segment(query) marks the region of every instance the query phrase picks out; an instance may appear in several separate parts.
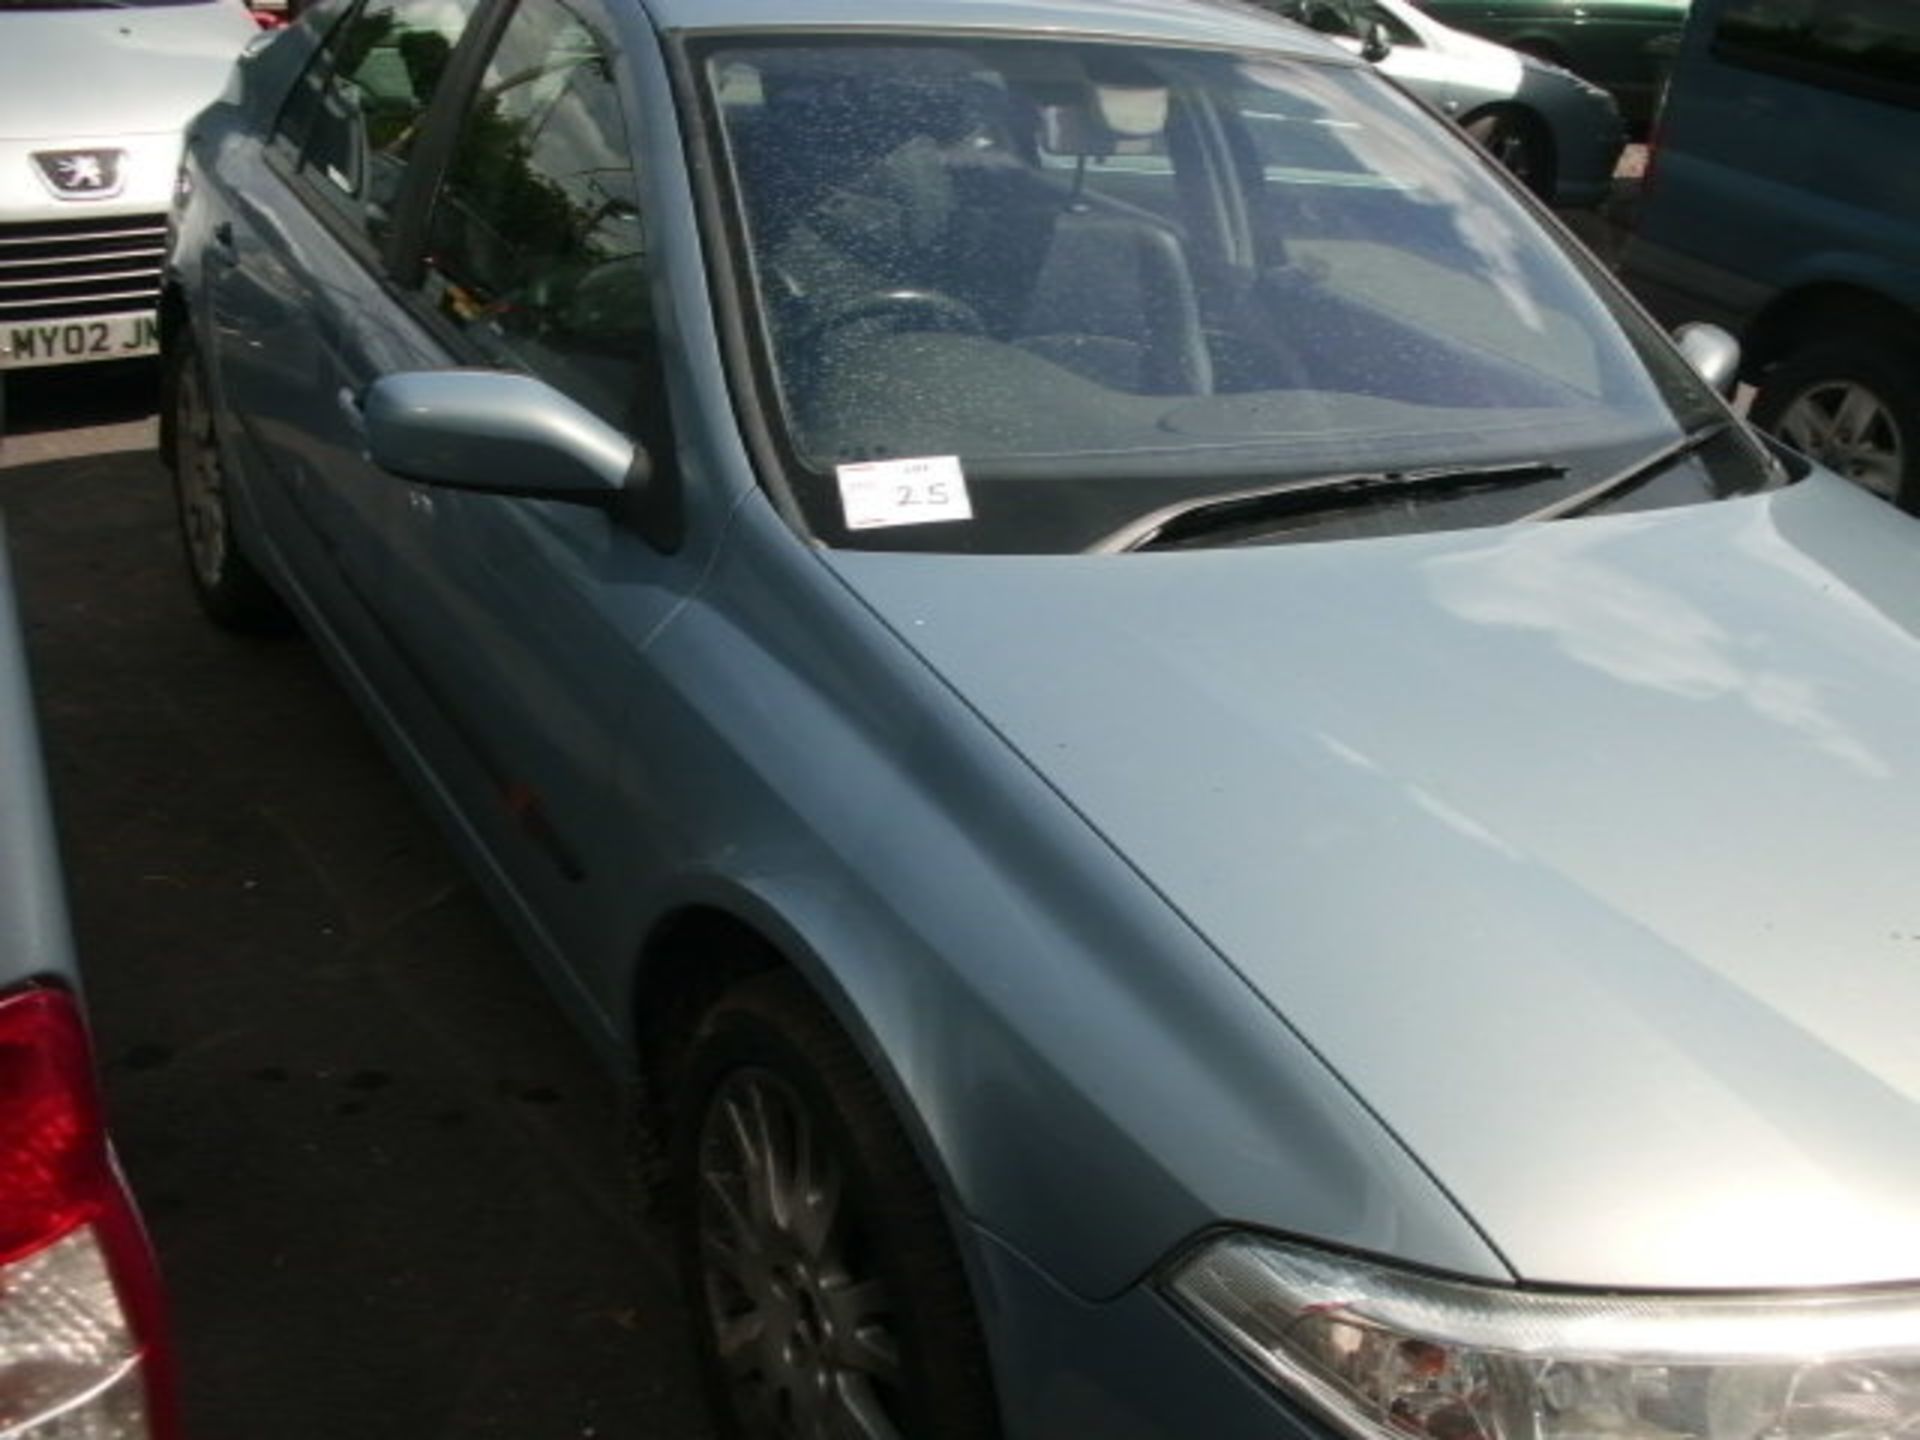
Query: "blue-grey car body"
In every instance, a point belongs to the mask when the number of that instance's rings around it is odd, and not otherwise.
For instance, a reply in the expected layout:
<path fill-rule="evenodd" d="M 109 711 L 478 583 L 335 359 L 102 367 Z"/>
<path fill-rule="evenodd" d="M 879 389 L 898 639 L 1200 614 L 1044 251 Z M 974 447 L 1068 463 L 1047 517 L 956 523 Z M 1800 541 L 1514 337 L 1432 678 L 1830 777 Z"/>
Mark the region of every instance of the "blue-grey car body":
<path fill-rule="evenodd" d="M 1862 1284 L 1920 1277 L 1919 1069 L 1901 1021 L 1920 1002 L 1914 905 L 1898 864 L 1914 791 L 1920 611 L 1915 530 L 1832 478 L 1694 508 L 1343 543 L 1122 556 L 870 554 L 811 545 L 757 479 L 712 291 L 726 264 L 701 229 L 668 50 L 685 33 L 893 22 L 841 0 L 582 0 L 619 49 L 621 94 L 639 123 L 681 524 L 664 548 L 594 508 L 404 483 L 371 463 L 356 398 L 383 375 L 448 366 L 445 348 L 367 280 L 361 260 L 294 197 L 256 144 L 339 1 L 329 0 L 241 66 L 239 95 L 197 121 L 173 257 L 170 345 L 188 324 L 212 375 L 238 533 L 353 691 L 565 1004 L 616 1065 L 631 1064 L 663 934 L 719 914 L 761 936 L 811 982 L 873 1065 L 950 1209 L 985 1310 L 1009 1434 L 1194 1435 L 1187 1376 L 1214 1386 L 1206 1434 L 1272 1434 L 1290 1412 L 1160 1301 L 1149 1279 L 1201 1234 L 1231 1222 L 1489 1282 L 1677 1291 Z M 1294 54 L 1351 67 L 1333 48 L 1221 7 L 1072 0 L 1057 4 L 924 4 L 913 25 L 983 33 L 1064 32 Z"/>
<path fill-rule="evenodd" d="M 0 527 L 0 993 L 34 980 L 76 988 L 78 983 L 65 897 L 7 551 L 5 527 Z"/>

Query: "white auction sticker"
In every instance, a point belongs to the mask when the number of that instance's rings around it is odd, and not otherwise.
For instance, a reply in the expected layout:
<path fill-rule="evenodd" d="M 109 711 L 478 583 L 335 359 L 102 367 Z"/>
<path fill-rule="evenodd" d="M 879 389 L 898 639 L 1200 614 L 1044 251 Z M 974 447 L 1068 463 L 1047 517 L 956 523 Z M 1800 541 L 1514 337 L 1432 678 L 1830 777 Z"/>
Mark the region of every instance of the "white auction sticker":
<path fill-rule="evenodd" d="M 968 519 L 973 517 L 964 474 L 957 456 L 934 456 L 836 466 L 846 526 L 851 530 Z"/>

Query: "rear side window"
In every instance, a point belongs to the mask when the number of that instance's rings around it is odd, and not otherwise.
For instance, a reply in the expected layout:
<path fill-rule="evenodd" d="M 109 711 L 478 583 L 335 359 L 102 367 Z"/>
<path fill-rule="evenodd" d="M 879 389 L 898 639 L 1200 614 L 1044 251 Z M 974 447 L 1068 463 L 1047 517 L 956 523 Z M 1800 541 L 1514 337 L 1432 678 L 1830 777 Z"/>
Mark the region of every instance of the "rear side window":
<path fill-rule="evenodd" d="M 423 287 L 427 303 L 456 325 L 492 364 L 531 371 L 619 426 L 647 428 L 633 408 L 650 392 L 653 330 L 647 236 L 640 208 L 630 138 L 607 47 L 574 9 L 558 0 L 523 0 L 506 27 L 467 112 L 431 213 Z"/>
<path fill-rule="evenodd" d="M 1714 30 L 1713 50 L 1723 60 L 1875 100 L 1920 108 L 1920 6 L 1913 0 L 1729 0 Z"/>
<path fill-rule="evenodd" d="M 318 190 L 378 247 L 384 243 L 391 227 L 393 209 L 421 123 L 478 0 L 367 0 L 329 37 L 323 73 L 297 87 L 281 125 L 297 125 L 306 130 L 302 169 Z"/>

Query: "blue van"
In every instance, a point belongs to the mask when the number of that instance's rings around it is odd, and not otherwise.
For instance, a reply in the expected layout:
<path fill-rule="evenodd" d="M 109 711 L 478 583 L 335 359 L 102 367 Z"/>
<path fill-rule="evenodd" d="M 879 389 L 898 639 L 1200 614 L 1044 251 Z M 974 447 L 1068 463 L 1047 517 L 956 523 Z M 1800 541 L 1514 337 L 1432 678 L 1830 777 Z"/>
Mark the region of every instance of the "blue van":
<path fill-rule="evenodd" d="M 1920 4 L 1912 0 L 1696 0 L 1672 76 L 1635 234 L 1623 261 L 1624 276 L 1644 301 L 1669 323 L 1706 318 L 1726 326 L 1743 339 L 1743 377 L 1758 386 L 1752 417 L 1789 443 L 1910 510 L 1920 510 Z"/>

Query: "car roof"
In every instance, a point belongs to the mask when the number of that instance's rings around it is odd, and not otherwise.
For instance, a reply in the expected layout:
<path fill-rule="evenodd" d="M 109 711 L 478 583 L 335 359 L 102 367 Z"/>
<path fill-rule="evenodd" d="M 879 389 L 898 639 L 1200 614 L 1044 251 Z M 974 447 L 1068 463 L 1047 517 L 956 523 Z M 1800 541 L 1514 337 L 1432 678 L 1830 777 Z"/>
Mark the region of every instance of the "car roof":
<path fill-rule="evenodd" d="M 916 0 L 909 6 L 877 0 L 642 0 L 662 31 L 736 30 L 789 30 L 803 28 L 1019 32 L 1064 39 L 1078 36 L 1278 51 L 1316 58 L 1352 61 L 1350 56 L 1303 27 L 1284 22 L 1249 5 L 1209 0 Z"/>

